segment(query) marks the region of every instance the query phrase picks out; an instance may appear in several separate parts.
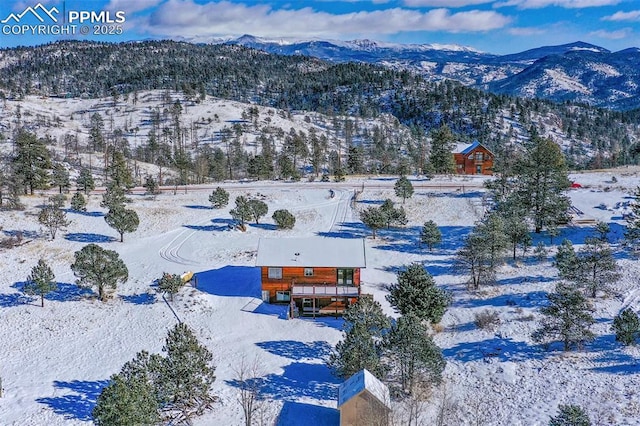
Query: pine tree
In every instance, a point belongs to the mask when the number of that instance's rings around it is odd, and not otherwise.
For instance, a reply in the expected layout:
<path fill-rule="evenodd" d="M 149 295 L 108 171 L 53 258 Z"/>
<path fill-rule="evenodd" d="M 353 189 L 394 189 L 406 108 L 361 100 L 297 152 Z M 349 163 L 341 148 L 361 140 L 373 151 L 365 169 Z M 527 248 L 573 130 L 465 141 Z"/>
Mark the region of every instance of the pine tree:
<path fill-rule="evenodd" d="M 43 206 L 38 215 L 38 222 L 47 228 L 52 240 L 54 240 L 58 230 L 64 230 L 71 222 L 66 219 L 66 212 L 62 209 L 60 205 L 55 202 L 55 200 L 51 200 Z"/>
<path fill-rule="evenodd" d="M 219 209 L 223 208 L 227 206 L 229 201 L 229 193 L 221 187 L 216 187 L 216 188 L 209 197 L 209 201 L 214 209 Z"/>
<path fill-rule="evenodd" d="M 455 142 L 455 138 L 449 127 L 443 124 L 440 128 L 433 132 L 432 137 L 432 145 L 430 158 L 430 162 L 437 174 L 446 174 L 455 173 L 455 164 L 452 152 Z"/>
<path fill-rule="evenodd" d="M 27 189 L 32 196 L 35 189 L 46 189 L 49 181 L 48 171 L 51 167 L 50 154 L 45 145 L 45 141 L 37 138 L 35 134 L 20 129 L 14 141 L 15 145 L 16 154 L 13 159 L 13 163 L 15 174 L 20 177 L 24 187 L 24 193 L 27 194 Z"/>
<path fill-rule="evenodd" d="M 125 192 L 123 188 L 114 184 L 115 183 L 110 183 L 107 188 L 104 194 L 102 195 L 103 199 L 99 206 L 110 209 L 123 209 L 126 202 L 129 202 L 125 196 Z"/>
<path fill-rule="evenodd" d="M 260 218 L 268 213 L 268 207 L 266 203 L 260 200 L 256 199 L 250 199 L 247 206 L 250 212 L 252 220 L 255 220 L 255 223 L 258 224 Z"/>
<path fill-rule="evenodd" d="M 171 302 L 174 300 L 174 296 L 180 289 L 184 284 L 180 275 L 176 274 L 163 273 L 162 278 L 158 280 L 158 289 L 163 292 L 169 293 Z"/>
<path fill-rule="evenodd" d="M 567 167 L 560 147 L 550 139 L 544 139 L 534 134 L 525 146 L 526 152 L 518 161 L 515 168 L 517 175 L 514 181 L 514 192 L 510 197 L 516 197 L 507 201 L 516 204 L 525 210 L 534 224 L 535 233 L 539 233 L 543 230 L 556 225 L 566 218 L 570 202 L 565 193 L 570 186 L 570 182 L 567 175 Z"/>
<path fill-rule="evenodd" d="M 508 238 L 505 232 L 504 222 L 499 214 L 494 212 L 487 215 L 478 223 L 473 232 L 476 233 L 486 246 L 489 263 L 488 267 L 493 271 L 503 260 L 503 254 L 508 244 Z"/>
<path fill-rule="evenodd" d="M 122 188 L 130 189 L 134 187 L 133 179 L 130 171 L 128 167 L 123 153 L 118 150 L 111 150 L 110 162 L 108 166 L 108 172 L 110 179 L 110 184 Z"/>
<path fill-rule="evenodd" d="M 499 213 L 502 219 L 504 232 L 512 250 L 512 256 L 513 260 L 516 260 L 516 248 L 530 239 L 529 230 L 524 215 L 515 209 L 510 210 L 499 210 Z"/>
<path fill-rule="evenodd" d="M 230 214 L 233 219 L 240 222 L 240 225 L 244 230 L 245 222 L 252 219 L 252 212 L 249 206 L 248 200 L 243 196 L 238 196 L 235 200 L 235 208 L 230 210 Z"/>
<path fill-rule="evenodd" d="M 44 307 L 44 297 L 49 293 L 57 289 L 57 285 L 53 271 L 51 269 L 43 259 L 40 259 L 37 265 L 33 267 L 24 287 L 24 293 L 31 295 L 38 295 L 41 299 L 41 307 Z"/>
<path fill-rule="evenodd" d="M 292 229 L 295 225 L 296 220 L 295 216 L 285 209 L 280 209 L 273 212 L 272 218 L 276 224 L 278 228 L 283 229 Z"/>
<path fill-rule="evenodd" d="M 9 164 L 0 170 L 0 209 L 7 209 L 20 210 L 24 209 L 24 205 L 20 201 L 20 194 L 23 193 L 23 188 L 22 177 L 16 174 L 15 165 Z"/>
<path fill-rule="evenodd" d="M 608 240 L 607 234 L 608 235 L 610 231 L 610 225 L 606 222 L 598 221 L 595 227 L 596 237 L 600 240 L 604 242 L 605 242 L 609 241 Z"/>
<path fill-rule="evenodd" d="M 619 279 L 620 275 L 617 271 L 618 268 L 611 249 L 608 243 L 599 238 L 589 237 L 585 239 L 585 244 L 580 250 L 578 254 L 579 264 L 579 275 L 578 282 L 580 286 L 585 288 L 590 297 L 595 298 L 598 292 L 609 292 L 611 285 Z"/>
<path fill-rule="evenodd" d="M 157 362 L 153 369 L 157 376 L 155 383 L 158 398 L 161 402 L 161 409 L 165 414 L 165 418 L 174 420 L 176 424 L 186 421 L 195 415 L 199 415 L 215 401 L 211 388 L 215 380 L 215 368 L 212 363 L 213 355 L 207 348 L 200 344 L 193 331 L 185 323 L 179 323 L 169 332 L 162 350 L 166 355 L 161 358 L 156 356 Z"/>
<path fill-rule="evenodd" d="M 418 317 L 409 314 L 399 317 L 384 338 L 384 351 L 386 367 L 392 377 L 397 377 L 401 388 L 405 393 L 411 395 L 417 385 L 440 383 L 442 379 L 442 373 L 446 365 L 441 349 L 434 343 L 427 328 Z"/>
<path fill-rule="evenodd" d="M 539 241 L 534 251 L 535 258 L 540 262 L 542 262 L 546 260 L 548 255 L 548 252 L 544 243 L 545 242 Z"/>
<path fill-rule="evenodd" d="M 71 208 L 76 211 L 86 211 L 86 207 L 87 203 L 85 199 L 82 194 L 83 193 L 78 192 L 76 193 L 75 193 L 71 200 Z"/>
<path fill-rule="evenodd" d="M 640 319 L 636 313 L 631 308 L 627 308 L 615 317 L 613 323 L 613 327 L 616 337 L 616 341 L 620 341 L 625 345 L 634 345 L 640 334 Z"/>
<path fill-rule="evenodd" d="M 578 258 L 572 243 L 569 239 L 564 239 L 558 248 L 555 259 L 555 266 L 557 267 L 560 277 L 566 280 L 573 281 L 573 282 L 578 281 L 580 276 L 579 271 L 580 267 Z"/>
<path fill-rule="evenodd" d="M 403 226 L 407 224 L 407 220 L 406 213 L 403 207 L 395 208 L 393 201 L 390 199 L 386 199 L 383 203 L 379 208 L 382 213 L 385 217 L 385 222 L 388 230 L 391 226 Z"/>
<path fill-rule="evenodd" d="M 116 230 L 120 235 L 120 242 L 123 242 L 123 237 L 124 233 L 135 232 L 139 225 L 139 218 L 137 214 L 134 210 L 126 209 L 123 207 L 115 207 L 110 209 L 106 216 L 104 218 L 108 225 Z"/>
<path fill-rule="evenodd" d="M 89 141 L 91 142 L 93 151 L 101 151 L 104 147 L 104 121 L 100 113 L 96 112 L 91 116 L 90 120 Z"/>
<path fill-rule="evenodd" d="M 76 179 L 76 183 L 78 190 L 83 191 L 86 195 L 95 188 L 95 183 L 91 172 L 88 168 L 84 168 L 80 170 L 78 178 Z"/>
<path fill-rule="evenodd" d="M 434 221 L 430 220 L 425 222 L 421 230 L 420 237 L 420 241 L 428 246 L 430 252 L 434 246 L 441 243 L 442 239 L 442 235 L 440 229 Z"/>
<path fill-rule="evenodd" d="M 574 405 L 560 405 L 558 415 L 550 419 L 549 426 L 591 426 L 591 422 L 587 414 L 580 406 Z"/>
<path fill-rule="evenodd" d="M 159 186 L 155 179 L 152 176 L 148 175 L 145 180 L 144 187 L 146 190 L 146 194 L 151 195 L 156 195 L 160 193 Z"/>
<path fill-rule="evenodd" d="M 158 424 L 160 420 L 158 403 L 154 386 L 150 379 L 147 365 L 149 356 L 144 352 L 138 354 L 136 360 L 126 363 L 121 373 L 112 376 L 109 383 L 101 392 L 97 399 L 96 404 L 92 412 L 94 423 L 98 426 L 151 425 Z M 134 363 L 140 364 L 140 366 L 132 367 Z"/>
<path fill-rule="evenodd" d="M 398 273 L 397 283 L 387 286 L 388 293 L 386 299 L 394 309 L 402 315 L 413 315 L 422 320 L 427 320 L 433 324 L 440 322 L 451 300 L 449 295 L 442 289 L 436 286 L 433 278 L 424 268 L 420 263 L 413 263 L 404 270 Z"/>
<path fill-rule="evenodd" d="M 383 312 L 380 304 L 371 297 L 360 297 L 357 302 L 346 309 L 343 316 L 344 322 L 344 339 L 338 343 L 329 358 L 328 364 L 338 377 L 347 378 L 364 368 L 379 378 L 383 378 L 384 368 L 381 362 L 381 357 L 383 349 L 382 335 L 390 326 L 389 318 Z"/>
<path fill-rule="evenodd" d="M 59 193 L 62 194 L 63 190 L 67 192 L 70 186 L 69 172 L 61 163 L 57 163 L 53 166 L 52 181 L 52 185 L 59 187 Z"/>
<path fill-rule="evenodd" d="M 545 316 L 540 322 L 540 327 L 531 335 L 534 341 L 539 342 L 558 339 L 563 342 L 565 352 L 570 350 L 573 345 L 579 349 L 583 348 L 584 343 L 593 339 L 594 335 L 588 328 L 596 322 L 592 315 L 593 309 L 582 293 L 574 286 L 567 283 L 561 282 L 556 285 L 555 291 L 547 296 L 550 305 L 542 307 L 539 311 Z"/>
<path fill-rule="evenodd" d="M 404 205 L 405 200 L 413 195 L 414 191 L 413 185 L 411 183 L 405 176 L 401 176 L 396 182 L 394 186 L 395 193 L 398 197 L 402 198 Z"/>
<path fill-rule="evenodd" d="M 637 187 L 634 193 L 634 200 L 630 203 L 631 213 L 626 216 L 626 222 L 625 239 L 632 249 L 636 251 L 640 248 L 640 187 Z"/>
<path fill-rule="evenodd" d="M 468 283 L 468 289 L 477 290 L 483 284 L 489 284 L 495 281 L 495 269 L 491 268 L 491 255 L 488 247 L 482 235 L 476 232 L 473 232 L 464 238 L 463 246 L 458 251 L 456 257 L 456 265 L 458 269 L 465 270 L 470 276 Z"/>
<path fill-rule="evenodd" d="M 80 250 L 74 253 L 74 262 L 71 266 L 71 268 L 77 278 L 76 283 L 81 286 L 88 287 L 96 287 L 98 290 L 99 300 L 106 301 L 108 288 L 115 289 L 118 282 L 123 283 L 128 280 L 128 270 L 126 266 L 119 256 L 117 252 L 110 250 L 106 250 L 97 245 L 92 243 L 84 247 Z"/>
<path fill-rule="evenodd" d="M 384 213 L 380 208 L 372 207 L 368 207 L 360 212 L 360 218 L 364 225 L 371 229 L 373 237 L 375 240 L 377 230 L 383 228 L 387 223 L 387 217 Z"/>

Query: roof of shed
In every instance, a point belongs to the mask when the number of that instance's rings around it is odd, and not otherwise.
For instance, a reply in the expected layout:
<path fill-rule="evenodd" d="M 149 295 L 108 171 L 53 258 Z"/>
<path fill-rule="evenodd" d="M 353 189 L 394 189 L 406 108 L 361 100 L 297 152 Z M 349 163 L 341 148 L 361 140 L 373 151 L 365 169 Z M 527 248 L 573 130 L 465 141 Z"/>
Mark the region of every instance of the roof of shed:
<path fill-rule="evenodd" d="M 390 401 L 390 394 L 387 386 L 366 369 L 363 369 L 356 373 L 339 386 L 338 408 L 364 390 L 368 391 L 383 404 L 387 407 L 389 407 Z"/>

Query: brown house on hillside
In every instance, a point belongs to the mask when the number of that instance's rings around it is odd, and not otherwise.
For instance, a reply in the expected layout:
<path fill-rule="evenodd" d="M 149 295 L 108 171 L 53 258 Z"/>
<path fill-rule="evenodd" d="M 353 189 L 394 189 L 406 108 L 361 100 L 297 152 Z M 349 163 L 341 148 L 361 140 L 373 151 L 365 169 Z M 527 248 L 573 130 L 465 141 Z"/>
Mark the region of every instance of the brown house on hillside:
<path fill-rule="evenodd" d="M 472 174 L 493 175 L 493 170 L 494 154 L 488 149 L 477 141 L 476 141 L 469 145 L 460 144 L 455 148 L 453 153 L 456 166 L 456 173 L 461 174 L 474 175 Z"/>
<path fill-rule="evenodd" d="M 261 285 L 263 301 L 273 303 L 290 303 L 292 315 L 334 315 L 341 314 L 345 308 L 356 301 L 361 296 L 360 283 L 360 269 L 366 267 L 364 239 L 311 237 L 312 238 L 264 238 L 259 241 L 256 265 L 261 267 Z"/>

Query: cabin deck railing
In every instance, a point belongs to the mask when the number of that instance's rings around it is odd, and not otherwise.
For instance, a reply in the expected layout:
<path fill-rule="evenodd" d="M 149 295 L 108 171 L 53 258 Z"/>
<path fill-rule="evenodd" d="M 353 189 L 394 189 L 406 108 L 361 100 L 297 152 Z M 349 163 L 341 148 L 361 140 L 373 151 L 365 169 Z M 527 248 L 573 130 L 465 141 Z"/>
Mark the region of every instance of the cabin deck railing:
<path fill-rule="evenodd" d="M 300 284 L 298 283 L 293 285 L 292 290 L 292 296 L 333 296 L 354 297 L 359 296 L 359 287 L 355 286 L 342 285 L 316 284 Z"/>

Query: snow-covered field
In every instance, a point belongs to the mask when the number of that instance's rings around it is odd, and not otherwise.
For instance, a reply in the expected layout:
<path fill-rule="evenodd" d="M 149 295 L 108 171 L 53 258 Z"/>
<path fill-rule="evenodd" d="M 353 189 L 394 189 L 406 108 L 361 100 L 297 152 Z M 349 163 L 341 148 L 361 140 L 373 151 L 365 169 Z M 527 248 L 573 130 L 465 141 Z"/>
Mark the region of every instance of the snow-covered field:
<path fill-rule="evenodd" d="M 639 182 L 636 170 L 574 175 L 585 188 L 571 191 L 572 200 L 584 217 L 610 221 L 611 237 L 623 276 L 614 296 L 596 300 L 596 340 L 580 352 L 545 351 L 530 340 L 540 308 L 558 277 L 550 256 L 544 263 L 530 257 L 503 265 L 496 285 L 471 293 L 465 290 L 464 277 L 453 269 L 453 255 L 483 210 L 481 189 L 464 180 L 465 192 L 441 188 L 438 181 L 415 182 L 423 185 L 405 205 L 410 222 L 405 228 L 380 231 L 378 239 L 371 239 L 349 203 L 354 189 L 364 188 L 355 209 L 377 204 L 387 197 L 400 203 L 393 193 L 394 178 L 348 181 L 341 186 L 316 183 L 258 183 L 226 185 L 231 195 L 231 206 L 221 210 L 210 210 L 207 198 L 212 189 L 171 190 L 154 198 L 132 194 L 132 206 L 140 215 L 140 227 L 120 244 L 117 233 L 104 222 L 99 195 L 92 195 L 86 214 L 68 213 L 71 225 L 52 242 L 40 229 L 34 214 L 46 195 L 23 198 L 28 207 L 25 212 L 1 212 L 2 239 L 22 230 L 26 244 L 0 252 L 0 375 L 5 394 L 0 399 L 0 425 L 69 425 L 90 423 L 94 401 L 107 380 L 139 351 L 160 352 L 168 329 L 179 319 L 188 324 L 214 355 L 216 370 L 215 394 L 220 396 L 212 411 L 194 421 L 198 425 L 244 425 L 233 381 L 242 356 L 259 362 L 265 382 L 263 394 L 272 400 L 262 414 L 266 425 L 338 425 L 337 390 L 339 382 L 323 364 L 330 350 L 341 338 L 340 319 L 286 319 L 282 307 L 260 303 L 259 272 L 254 263 L 259 238 L 321 235 L 335 238 L 366 237 L 367 267 L 362 274 L 365 292 L 373 294 L 390 316 L 394 314 L 384 299 L 384 285 L 394 282 L 397 269 L 414 261 L 423 262 L 438 284 L 452 292 L 454 299 L 435 338 L 446 356 L 445 382 L 423 409 L 422 424 L 429 425 L 444 401 L 452 408 L 447 425 L 546 425 L 559 404 L 578 404 L 585 407 L 596 425 L 640 425 L 639 350 L 618 345 L 610 328 L 613 317 L 624 307 L 640 308 L 640 264 L 618 245 L 622 233 L 621 204 Z M 74 253 L 90 241 L 118 252 L 129 268 L 129 279 L 106 304 L 98 301 L 92 292 L 76 287 L 70 266 Z M 236 195 L 260 196 L 269 206 L 270 212 L 260 225 L 250 225 L 245 233 L 231 229 L 229 212 Z M 40 257 L 53 267 L 60 290 L 48 296 L 42 309 L 37 300 L 24 295 L 19 289 Z M 199 287 L 183 287 L 170 308 L 151 285 L 164 272 L 179 273 L 195 271 Z M 432 252 L 417 244 L 420 226 L 432 218 L 442 229 L 444 243 Z M 502 323 L 493 333 L 475 328 L 473 314 L 486 309 L 498 311 Z M 280 207 L 294 212 L 297 220 L 294 230 L 277 231 L 269 215 Z M 578 247 L 592 228 L 568 226 L 553 243 L 569 237 Z M 549 244 L 548 236 L 534 236 L 534 245 L 541 239 Z M 327 188 L 333 186 L 337 195 L 331 200 Z M 609 184 L 613 172 L 619 182 Z"/>

